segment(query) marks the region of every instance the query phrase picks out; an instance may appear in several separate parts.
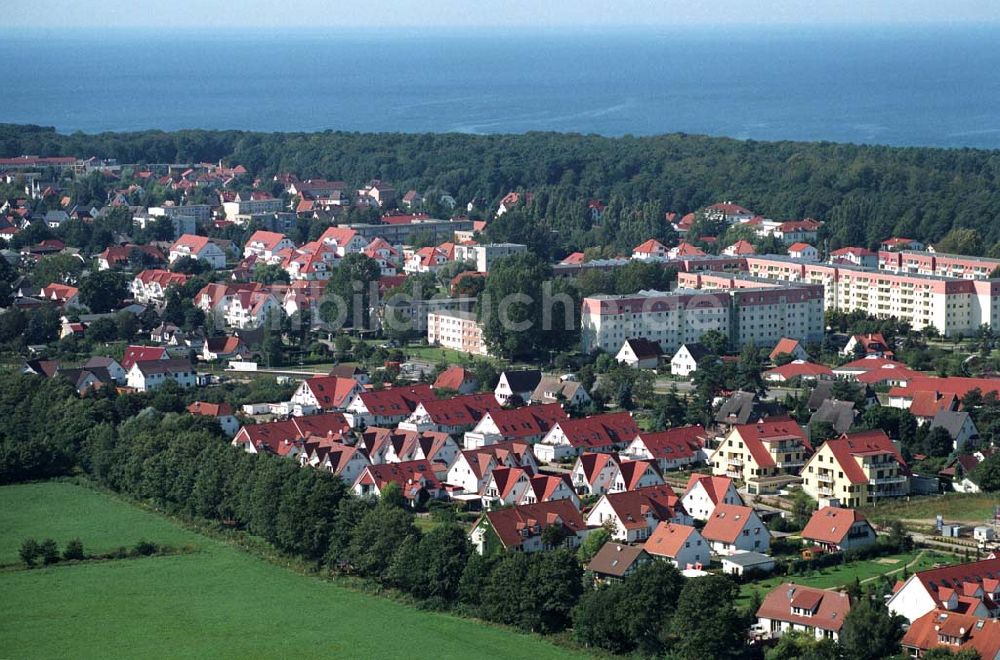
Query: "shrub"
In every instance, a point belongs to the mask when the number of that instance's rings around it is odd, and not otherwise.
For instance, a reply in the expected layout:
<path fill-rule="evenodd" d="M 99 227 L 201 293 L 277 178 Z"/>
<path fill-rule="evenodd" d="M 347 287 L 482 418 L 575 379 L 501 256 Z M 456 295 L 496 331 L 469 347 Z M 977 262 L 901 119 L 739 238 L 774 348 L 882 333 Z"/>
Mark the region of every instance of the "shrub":
<path fill-rule="evenodd" d="M 83 544 L 81 540 L 77 538 L 68 542 L 63 552 L 63 558 L 66 560 L 81 560 L 85 559 L 85 556 Z"/>
<path fill-rule="evenodd" d="M 145 540 L 140 540 L 134 547 L 131 554 L 134 556 L 149 556 L 155 554 L 158 548 L 155 543 L 149 542 Z"/>
<path fill-rule="evenodd" d="M 58 562 L 60 558 L 59 550 L 57 542 L 53 539 L 47 539 L 40 544 L 40 553 L 44 565 L 50 565 Z"/>
<path fill-rule="evenodd" d="M 31 537 L 22 542 L 19 553 L 21 559 L 27 567 L 31 568 L 35 565 L 35 561 L 39 555 L 40 551 L 40 547 L 37 541 Z"/>

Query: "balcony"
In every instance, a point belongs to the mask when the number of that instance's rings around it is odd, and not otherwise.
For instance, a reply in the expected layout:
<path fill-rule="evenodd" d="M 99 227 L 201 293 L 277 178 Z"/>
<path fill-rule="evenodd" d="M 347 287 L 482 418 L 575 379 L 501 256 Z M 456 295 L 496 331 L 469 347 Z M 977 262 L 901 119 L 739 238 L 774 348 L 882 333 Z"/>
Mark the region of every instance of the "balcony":
<path fill-rule="evenodd" d="M 821 473 L 817 475 L 817 480 L 821 482 L 826 482 L 831 483 L 834 481 L 834 477 L 832 473 Z"/>
<path fill-rule="evenodd" d="M 834 497 L 834 489 L 830 487 L 824 487 L 822 486 L 817 489 L 818 494 L 825 497 Z"/>
<path fill-rule="evenodd" d="M 734 457 L 727 457 L 727 463 L 732 466 L 742 467 L 744 465 L 744 461 L 742 458 Z"/>
<path fill-rule="evenodd" d="M 893 485 L 905 483 L 908 479 L 904 476 L 897 476 L 896 476 L 869 479 L 869 483 L 876 486 L 883 485 Z"/>
<path fill-rule="evenodd" d="M 776 461 L 776 467 L 780 469 L 799 469 L 803 467 L 805 463 L 804 459 L 794 459 L 786 461 Z"/>

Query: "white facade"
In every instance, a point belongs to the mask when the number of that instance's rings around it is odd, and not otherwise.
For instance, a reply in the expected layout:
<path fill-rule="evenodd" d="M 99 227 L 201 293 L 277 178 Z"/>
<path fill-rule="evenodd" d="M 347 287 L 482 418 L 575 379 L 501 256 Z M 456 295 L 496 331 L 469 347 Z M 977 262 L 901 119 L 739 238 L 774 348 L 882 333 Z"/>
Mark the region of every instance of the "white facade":
<path fill-rule="evenodd" d="M 482 336 L 482 329 L 474 313 L 457 311 L 441 311 L 427 313 L 427 340 L 429 344 L 475 355 L 490 355 Z"/>

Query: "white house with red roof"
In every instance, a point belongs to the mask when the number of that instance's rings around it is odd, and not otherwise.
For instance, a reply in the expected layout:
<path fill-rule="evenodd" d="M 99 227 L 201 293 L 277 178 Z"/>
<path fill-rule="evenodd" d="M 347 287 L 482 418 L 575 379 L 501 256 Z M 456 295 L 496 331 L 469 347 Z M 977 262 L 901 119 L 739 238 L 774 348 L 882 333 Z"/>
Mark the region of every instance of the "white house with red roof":
<path fill-rule="evenodd" d="M 131 345 L 126 347 L 121 364 L 126 374 L 136 362 L 154 360 L 166 360 L 170 358 L 165 347 L 155 346 L 143 346 Z"/>
<path fill-rule="evenodd" d="M 763 372 L 762 376 L 766 381 L 783 383 L 798 379 L 803 381 L 834 380 L 833 371 L 827 366 L 798 359 L 786 364 L 769 369 Z"/>
<path fill-rule="evenodd" d="M 518 467 L 496 467 L 491 472 L 482 493 L 482 501 L 484 508 L 489 509 L 499 505 L 514 505 L 518 503 L 523 495 L 528 490 L 532 474 L 530 470 Z"/>
<path fill-rule="evenodd" d="M 598 502 L 587 514 L 587 524 L 592 527 L 605 526 L 610 527 L 612 539 L 631 543 L 646 540 L 659 522 L 672 522 L 688 525 L 693 524 L 693 520 L 684 509 L 680 500 L 669 485 L 664 484 L 635 490 L 604 494 Z"/>
<path fill-rule="evenodd" d="M 400 262 L 400 254 L 398 250 L 391 245 L 384 239 L 380 237 L 376 237 L 363 249 L 362 253 L 377 262 L 383 276 L 393 276 L 398 273 Z"/>
<path fill-rule="evenodd" d="M 407 387 L 394 387 L 373 391 L 366 391 L 356 394 L 351 400 L 346 409 L 346 417 L 354 427 L 363 426 L 394 426 L 408 418 L 421 402 L 433 401 L 437 398 L 428 384 L 419 384 Z"/>
<path fill-rule="evenodd" d="M 464 442 L 466 448 L 477 448 L 509 440 L 516 440 L 520 442 L 536 443 L 542 439 L 557 422 L 568 420 L 569 416 L 559 403 L 534 405 L 513 409 L 504 409 L 486 413 L 473 429 L 465 433 Z"/>
<path fill-rule="evenodd" d="M 579 455 L 585 451 L 608 452 L 615 452 L 623 449 L 641 432 L 630 413 L 622 412 L 601 414 L 581 419 L 568 419 L 557 421 L 535 447 L 535 455 L 544 462 L 551 462 Z"/>
<path fill-rule="evenodd" d="M 756 254 L 756 250 L 751 242 L 741 239 L 721 250 L 723 254 L 729 256 L 742 256 L 750 254 Z"/>
<path fill-rule="evenodd" d="M 888 358 L 892 358 L 894 354 L 884 336 L 880 333 L 869 333 L 865 334 L 852 335 L 848 340 L 841 352 L 842 355 L 850 357 L 856 355 L 860 352 L 866 355 Z"/>
<path fill-rule="evenodd" d="M 172 272 L 168 270 L 158 269 L 149 269 L 139 272 L 130 283 L 130 292 L 135 302 L 146 304 L 164 304 L 167 289 L 171 286 L 183 286 L 190 279 L 190 275 Z"/>
<path fill-rule="evenodd" d="M 1000 656 L 1000 621 L 987 617 L 951 611 L 935 610 L 924 615 L 911 623 L 900 643 L 905 653 L 912 657 L 922 657 L 932 649 L 948 649 L 950 653 L 970 652 L 975 653 L 974 657 L 997 660 Z"/>
<path fill-rule="evenodd" d="M 269 264 L 277 258 L 277 254 L 280 250 L 287 249 L 292 250 L 296 247 L 293 241 L 283 234 L 269 231 L 258 230 L 251 235 L 244 246 L 243 258 L 254 256 Z"/>
<path fill-rule="evenodd" d="M 840 631 L 851 608 L 850 596 L 845 592 L 812 588 L 790 583 L 784 583 L 773 589 L 763 600 L 756 613 L 759 626 L 769 638 L 777 638 L 788 632 L 798 632 L 820 639 L 838 640 Z"/>
<path fill-rule="evenodd" d="M 621 453 L 622 457 L 634 459 L 644 459 L 655 460 L 661 472 L 680 469 L 706 460 L 707 456 L 705 447 L 707 434 L 703 426 L 692 425 L 648 433 L 640 432 Z"/>
<path fill-rule="evenodd" d="M 633 249 L 632 260 L 653 261 L 664 260 L 668 258 L 668 248 L 657 240 L 653 239 L 649 239 Z"/>
<path fill-rule="evenodd" d="M 348 227 L 338 226 L 330 226 L 319 237 L 319 242 L 324 243 L 334 248 L 337 255 L 342 257 L 350 253 L 361 253 L 367 246 L 370 242 L 363 237 L 355 230 Z"/>
<path fill-rule="evenodd" d="M 804 242 L 795 242 L 788 246 L 788 254 L 792 259 L 808 261 L 818 261 L 818 250 L 813 246 Z"/>
<path fill-rule="evenodd" d="M 694 526 L 668 522 L 660 522 L 642 546 L 646 553 L 655 558 L 661 560 L 668 561 L 680 570 L 693 569 L 697 570 L 709 565 L 711 560 L 709 544 Z"/>
<path fill-rule="evenodd" d="M 702 535 L 710 544 L 711 549 L 714 554 L 726 556 L 742 551 L 753 551 L 766 554 L 770 546 L 770 531 L 752 508 L 723 502 L 716 505 L 702 530 Z"/>
<path fill-rule="evenodd" d="M 224 433 L 231 438 L 235 436 L 241 426 L 234 414 L 231 406 L 227 403 L 212 403 L 200 401 L 196 401 L 188 405 L 186 409 L 189 414 L 215 418 L 218 422 Z"/>
<path fill-rule="evenodd" d="M 353 378 L 340 378 L 333 376 L 318 375 L 304 380 L 292 395 L 290 402 L 309 410 L 321 410 L 325 412 L 344 410 L 354 396 L 364 391 L 363 385 Z"/>
<path fill-rule="evenodd" d="M 996 618 L 1000 611 L 1000 559 L 985 559 L 915 572 L 901 585 L 897 585 L 892 596 L 886 604 L 891 613 L 900 615 L 913 622 L 932 611 L 945 611 L 986 618 Z"/>
<path fill-rule="evenodd" d="M 460 435 L 476 426 L 486 413 L 502 410 L 502 407 L 491 393 L 461 395 L 445 399 L 433 399 L 421 401 L 407 418 L 399 424 L 399 429 L 430 430 L 456 435 Z"/>
<path fill-rule="evenodd" d="M 773 362 L 777 357 L 783 354 L 787 354 L 795 360 L 809 360 L 810 358 L 806 350 L 800 341 L 792 338 L 782 337 L 777 343 L 769 355 L 769 359 Z"/>
<path fill-rule="evenodd" d="M 670 259 L 678 259 L 686 257 L 697 257 L 706 256 L 705 252 L 696 246 L 686 241 L 680 241 L 677 246 L 675 246 L 667 250 L 667 257 Z M 702 240 L 707 241 L 707 237 Z"/>
<path fill-rule="evenodd" d="M 741 483 L 750 493 L 759 494 L 774 492 L 796 478 L 813 449 L 802 428 L 791 418 L 774 419 L 769 418 L 760 422 L 733 426 L 709 458 L 713 475 L 729 477 Z"/>
<path fill-rule="evenodd" d="M 844 551 L 872 545 L 876 542 L 877 535 L 874 529 L 862 514 L 856 510 L 831 506 L 827 506 L 819 509 L 813 513 L 800 535 L 806 544 L 816 545 L 830 551 Z"/>
<path fill-rule="evenodd" d="M 447 472 L 446 481 L 450 486 L 458 487 L 463 492 L 469 494 L 479 494 L 483 492 L 493 470 L 499 467 L 515 468 L 520 467 L 534 474 L 538 472 L 538 463 L 534 456 L 530 444 L 511 441 L 463 451 L 458 454 Z"/>
<path fill-rule="evenodd" d="M 338 441 L 334 441 L 327 437 L 317 438 L 308 438 L 304 445 L 303 450 L 299 455 L 300 462 L 303 467 L 308 466 L 329 472 L 340 477 L 348 486 L 352 486 L 365 468 L 371 464 L 363 451 L 355 447 L 344 444 Z"/>
<path fill-rule="evenodd" d="M 352 492 L 359 497 L 379 497 L 388 483 L 398 484 L 404 497 L 410 502 L 411 506 L 418 506 L 431 499 L 439 499 L 444 495 L 443 487 L 435 473 L 432 464 L 424 459 L 400 463 L 390 463 L 366 466 L 352 485 Z"/>
<path fill-rule="evenodd" d="M 52 283 L 41 288 L 39 297 L 47 301 L 52 301 L 65 308 L 84 308 L 79 298 L 79 289 L 73 286 L 57 283 Z"/>
<path fill-rule="evenodd" d="M 541 539 L 546 529 L 555 526 L 560 527 L 564 534 L 559 547 L 576 548 L 589 532 L 588 527 L 580 513 L 568 499 L 553 501 L 521 505 L 508 508 L 486 511 L 474 525 L 469 537 L 474 548 L 480 555 L 491 555 L 508 551 L 515 551 L 527 553 L 549 549 Z"/>
<path fill-rule="evenodd" d="M 580 500 L 572 485 L 568 476 L 564 474 L 536 474 L 531 477 L 528 489 L 524 491 L 518 502 L 519 505 L 561 500 L 569 500 L 579 511 L 580 507 Z"/>
<path fill-rule="evenodd" d="M 197 375 L 193 366 L 189 360 L 180 358 L 168 358 L 134 362 L 128 370 L 126 377 L 127 386 L 139 392 L 144 392 L 157 389 L 168 381 L 172 381 L 182 388 L 194 387 L 197 382 Z"/>
<path fill-rule="evenodd" d="M 608 453 L 585 452 L 578 456 L 571 473 L 572 481 L 574 487 L 578 493 L 586 495 L 601 495 L 610 491 L 618 474 L 621 461 L 616 455 Z"/>
<path fill-rule="evenodd" d="M 891 237 L 883 241 L 880 245 L 880 250 L 891 251 L 902 251 L 909 250 L 920 251 L 925 249 L 926 245 L 914 239 L 899 237 Z"/>
<path fill-rule="evenodd" d="M 206 262 L 213 269 L 223 269 L 226 264 L 226 256 L 222 249 L 207 237 L 190 234 L 183 234 L 170 246 L 168 254 L 168 260 L 171 264 L 183 257 L 188 257 Z"/>
<path fill-rule="evenodd" d="M 744 502 L 737 490 L 733 480 L 723 476 L 714 476 L 697 473 L 691 473 L 681 500 L 685 509 L 695 520 L 706 521 L 711 517 L 717 505 L 724 504 L 743 506 Z"/>
<path fill-rule="evenodd" d="M 413 273 L 436 272 L 451 261 L 447 252 L 439 247 L 426 246 L 406 254 L 403 268 L 404 272 Z"/>
<path fill-rule="evenodd" d="M 231 298 L 224 317 L 225 323 L 231 327 L 243 329 L 259 328 L 271 318 L 277 318 L 277 315 L 283 315 L 283 307 L 276 297 L 266 289 L 257 291 L 241 291 L 234 294 Z"/>
<path fill-rule="evenodd" d="M 618 467 L 618 473 L 614 479 L 608 492 L 621 492 L 662 485 L 665 482 L 654 460 L 622 460 Z"/>
<path fill-rule="evenodd" d="M 439 374 L 432 385 L 433 389 L 457 392 L 459 394 L 469 394 L 475 392 L 479 385 L 478 379 L 472 372 L 460 366 L 450 366 Z"/>
<path fill-rule="evenodd" d="M 866 268 L 878 268 L 878 254 L 875 252 L 866 248 L 849 246 L 837 249 L 830 252 L 830 263 L 835 264 L 847 264 L 854 265 Z"/>
<path fill-rule="evenodd" d="M 242 448 L 249 453 L 259 453 L 266 452 L 281 456 L 296 457 L 301 453 L 306 439 L 314 437 L 328 437 L 339 441 L 352 429 L 342 413 L 327 413 L 305 417 L 293 417 L 287 420 L 245 425 L 234 435 L 231 445 Z"/>
<path fill-rule="evenodd" d="M 704 213 L 707 219 L 726 222 L 730 224 L 747 222 L 756 216 L 756 214 L 740 205 L 728 201 L 726 202 L 712 204 L 704 209 Z"/>

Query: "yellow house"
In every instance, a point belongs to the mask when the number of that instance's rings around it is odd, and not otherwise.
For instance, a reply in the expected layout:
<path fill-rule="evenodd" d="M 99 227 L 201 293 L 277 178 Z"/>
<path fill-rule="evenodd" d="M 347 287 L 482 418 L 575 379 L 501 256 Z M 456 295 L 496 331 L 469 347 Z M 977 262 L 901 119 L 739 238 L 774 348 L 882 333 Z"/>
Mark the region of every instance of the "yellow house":
<path fill-rule="evenodd" d="M 734 426 L 709 458 L 714 476 L 725 476 L 740 482 L 749 493 L 758 494 L 774 492 L 791 482 L 797 481 L 797 477 L 812 449 L 801 427 L 793 420 L 785 419 L 778 421 L 768 421 Z"/>
<path fill-rule="evenodd" d="M 882 429 L 844 435 L 823 444 L 809 460 L 802 472 L 804 491 L 823 505 L 838 506 L 852 508 L 865 506 L 886 498 L 909 495 L 909 470 L 898 450 Z"/>

